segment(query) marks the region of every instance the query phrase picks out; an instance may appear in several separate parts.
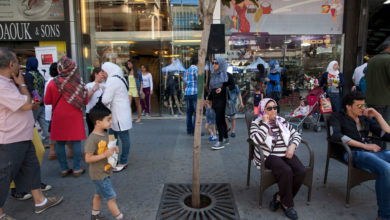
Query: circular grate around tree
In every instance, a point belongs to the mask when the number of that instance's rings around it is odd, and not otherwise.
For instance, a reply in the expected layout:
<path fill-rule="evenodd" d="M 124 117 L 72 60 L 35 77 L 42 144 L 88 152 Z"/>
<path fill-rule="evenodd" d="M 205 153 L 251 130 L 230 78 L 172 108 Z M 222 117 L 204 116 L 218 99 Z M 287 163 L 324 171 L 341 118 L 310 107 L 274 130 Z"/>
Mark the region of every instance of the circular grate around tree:
<path fill-rule="evenodd" d="M 229 183 L 219 183 L 201 184 L 200 188 L 201 200 L 201 207 L 203 208 L 197 209 L 193 208 L 189 205 L 192 193 L 192 184 L 175 184 L 165 184 L 158 212 L 155 220 L 236 220 L 240 219 L 237 208 L 235 204 L 233 194 Z"/>

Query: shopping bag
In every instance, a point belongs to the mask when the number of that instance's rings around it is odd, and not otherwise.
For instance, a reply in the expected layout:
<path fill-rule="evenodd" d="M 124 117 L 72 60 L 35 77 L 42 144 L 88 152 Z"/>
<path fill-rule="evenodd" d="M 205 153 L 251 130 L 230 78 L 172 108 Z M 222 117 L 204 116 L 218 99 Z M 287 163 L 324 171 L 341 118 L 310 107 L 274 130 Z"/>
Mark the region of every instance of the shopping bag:
<path fill-rule="evenodd" d="M 331 113 L 332 111 L 332 107 L 331 103 L 330 98 L 321 98 L 320 101 L 321 108 L 319 109 L 321 109 L 321 113 Z"/>

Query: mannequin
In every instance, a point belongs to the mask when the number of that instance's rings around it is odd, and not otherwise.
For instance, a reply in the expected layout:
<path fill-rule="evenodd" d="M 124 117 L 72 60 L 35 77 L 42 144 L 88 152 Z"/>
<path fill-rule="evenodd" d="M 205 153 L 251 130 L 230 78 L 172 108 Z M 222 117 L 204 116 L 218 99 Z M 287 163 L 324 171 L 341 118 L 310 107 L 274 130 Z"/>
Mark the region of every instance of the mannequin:
<path fill-rule="evenodd" d="M 164 83 L 167 96 L 168 96 L 168 100 L 169 106 L 171 113 L 171 115 L 174 115 L 173 105 L 172 100 L 173 102 L 172 97 L 173 97 L 177 107 L 179 114 L 183 114 L 183 112 L 181 110 L 179 101 L 177 95 L 177 90 L 179 87 L 179 82 L 178 78 L 175 73 L 170 72 L 166 78 L 165 76 L 165 83 Z"/>

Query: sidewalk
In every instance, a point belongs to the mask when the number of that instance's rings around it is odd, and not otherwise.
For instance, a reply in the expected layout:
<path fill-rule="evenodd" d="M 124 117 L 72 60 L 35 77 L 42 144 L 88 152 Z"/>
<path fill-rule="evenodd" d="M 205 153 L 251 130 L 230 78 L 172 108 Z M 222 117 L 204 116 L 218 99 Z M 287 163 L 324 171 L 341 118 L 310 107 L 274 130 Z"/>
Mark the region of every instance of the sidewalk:
<path fill-rule="evenodd" d="M 185 133 L 185 120 L 145 120 L 138 124 L 134 123 L 131 132 L 131 147 L 128 168 L 122 172 L 112 176 L 112 181 L 118 196 L 117 201 L 122 212 L 139 220 L 154 220 L 157 212 L 164 183 L 191 183 L 192 177 L 192 156 L 193 138 Z M 375 219 L 377 210 L 374 181 L 369 181 L 353 189 L 351 193 L 351 208 L 344 208 L 347 172 L 346 167 L 332 160 L 329 167 L 328 184 L 324 187 L 323 180 L 326 152 L 325 130 L 319 133 L 305 130 L 302 137 L 310 143 L 315 155 L 315 164 L 311 205 L 306 206 L 307 188 L 303 186 L 295 199 L 295 206 L 300 219 L 308 220 L 315 219 L 325 220 L 334 219 Z M 201 183 L 230 183 L 233 190 L 235 201 L 242 220 L 273 219 L 287 219 L 280 210 L 273 214 L 268 208 L 268 204 L 273 194 L 277 189 L 276 184 L 264 192 L 264 207 L 260 210 L 258 202 L 259 171 L 252 166 L 251 183 L 250 187 L 246 188 L 246 177 L 248 150 L 246 125 L 244 120 L 237 120 L 237 138 L 230 138 L 230 143 L 224 150 L 214 151 L 209 148 L 213 145 L 207 140 L 207 136 L 202 137 L 201 158 Z M 44 182 L 53 185 L 54 189 L 48 192 L 48 196 L 63 194 L 65 199 L 58 207 L 52 208 L 41 214 L 33 214 L 33 201 L 17 201 L 10 197 L 7 201 L 4 208 L 6 213 L 20 220 L 75 220 L 90 219 L 94 189 L 87 173 L 79 178 L 70 177 L 61 178 L 59 174 L 59 166 L 57 161 L 47 161 L 47 151 L 42 167 L 42 178 Z M 296 151 L 303 163 L 307 163 L 308 157 L 306 150 L 302 147 Z M 102 213 L 109 219 L 113 219 L 105 204 L 102 204 Z"/>

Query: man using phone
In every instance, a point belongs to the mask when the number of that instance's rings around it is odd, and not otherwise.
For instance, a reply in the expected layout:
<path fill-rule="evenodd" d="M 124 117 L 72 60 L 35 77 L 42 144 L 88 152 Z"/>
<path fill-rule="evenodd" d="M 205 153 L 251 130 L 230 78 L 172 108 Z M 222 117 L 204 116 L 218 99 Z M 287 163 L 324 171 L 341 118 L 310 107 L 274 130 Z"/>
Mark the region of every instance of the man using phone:
<path fill-rule="evenodd" d="M 366 108 L 365 99 L 364 95 L 361 92 L 355 91 L 346 95 L 343 99 L 343 105 L 345 108 L 345 112 L 334 113 L 329 120 L 331 139 L 342 142 L 350 146 L 352 153 L 354 166 L 361 169 L 367 170 L 376 175 L 376 190 L 378 209 L 378 219 L 390 219 L 390 150 L 383 149 L 375 143 L 371 143 L 368 139 L 370 133 L 371 133 L 385 141 L 390 141 L 390 127 L 379 113 L 373 108 Z M 348 159 L 347 154 L 346 152 L 344 157 L 347 162 Z"/>

